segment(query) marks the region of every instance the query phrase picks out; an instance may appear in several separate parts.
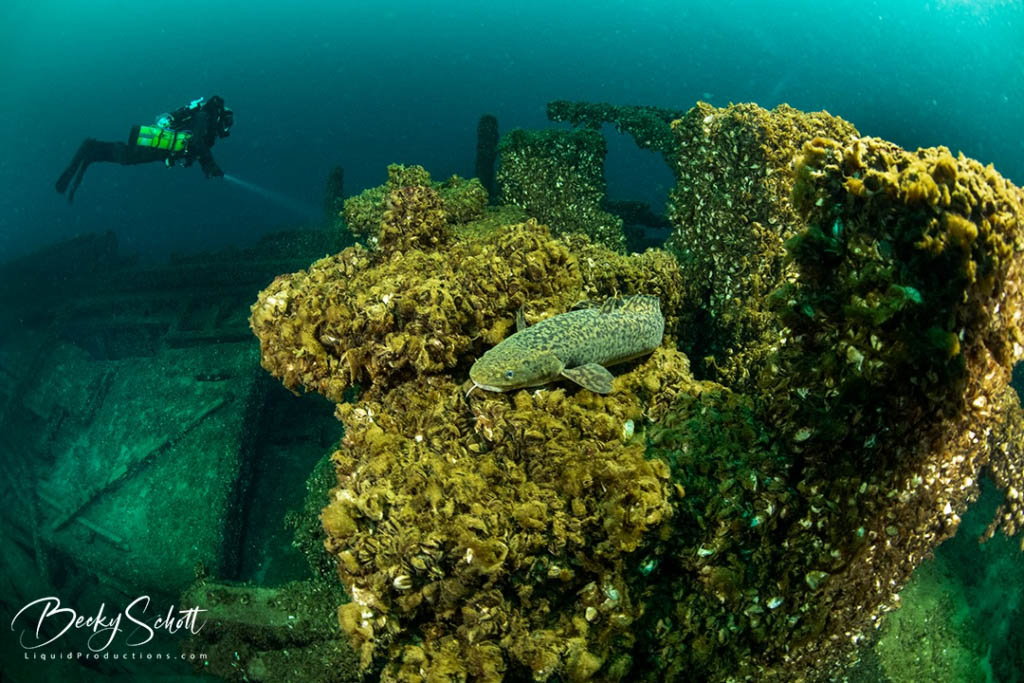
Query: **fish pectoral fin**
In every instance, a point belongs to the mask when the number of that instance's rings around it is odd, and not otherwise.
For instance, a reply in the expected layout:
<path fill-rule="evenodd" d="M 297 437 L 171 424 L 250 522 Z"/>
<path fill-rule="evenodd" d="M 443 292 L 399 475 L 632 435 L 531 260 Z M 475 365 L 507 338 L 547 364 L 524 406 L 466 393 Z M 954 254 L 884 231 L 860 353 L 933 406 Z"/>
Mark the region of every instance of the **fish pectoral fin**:
<path fill-rule="evenodd" d="M 613 375 L 602 365 L 595 363 L 589 363 L 577 367 L 562 369 L 562 376 L 596 393 L 607 394 L 612 391 Z"/>
<path fill-rule="evenodd" d="M 523 330 L 528 327 L 523 308 L 521 306 L 516 313 L 515 319 L 516 331 L 518 332 Z"/>

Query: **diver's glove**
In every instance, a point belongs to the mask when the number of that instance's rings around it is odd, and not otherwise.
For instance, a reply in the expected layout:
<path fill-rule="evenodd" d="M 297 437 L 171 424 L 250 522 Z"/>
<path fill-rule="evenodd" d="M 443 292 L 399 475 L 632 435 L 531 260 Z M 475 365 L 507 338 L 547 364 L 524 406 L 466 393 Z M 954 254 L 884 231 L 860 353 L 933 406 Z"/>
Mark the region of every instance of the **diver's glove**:
<path fill-rule="evenodd" d="M 224 177 L 224 172 L 220 168 L 215 162 L 211 162 L 207 164 L 203 164 L 203 170 L 207 178 L 220 177 Z"/>

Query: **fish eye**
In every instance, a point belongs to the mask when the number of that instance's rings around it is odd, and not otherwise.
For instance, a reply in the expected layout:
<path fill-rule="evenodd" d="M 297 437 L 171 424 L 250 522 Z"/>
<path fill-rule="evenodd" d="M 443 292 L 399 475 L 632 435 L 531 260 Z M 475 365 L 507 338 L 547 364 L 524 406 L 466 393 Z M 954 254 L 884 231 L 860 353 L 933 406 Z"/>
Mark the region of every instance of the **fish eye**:
<path fill-rule="evenodd" d="M 512 379 L 515 373 L 511 370 L 509 370 L 505 372 L 505 378 L 508 379 Z"/>

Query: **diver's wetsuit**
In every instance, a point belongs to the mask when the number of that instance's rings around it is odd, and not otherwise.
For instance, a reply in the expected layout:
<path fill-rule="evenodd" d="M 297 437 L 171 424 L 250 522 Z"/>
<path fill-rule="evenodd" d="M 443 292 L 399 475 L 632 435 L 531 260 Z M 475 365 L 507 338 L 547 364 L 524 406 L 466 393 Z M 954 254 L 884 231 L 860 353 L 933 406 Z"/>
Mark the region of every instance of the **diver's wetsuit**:
<path fill-rule="evenodd" d="M 88 166 L 95 162 L 108 162 L 126 165 L 163 161 L 170 164 L 180 161 L 187 167 L 198 160 L 207 178 L 224 176 L 210 150 L 218 137 L 226 137 L 233 122 L 233 114 L 224 106 L 222 97 L 213 96 L 210 100 L 197 107 L 182 107 L 171 114 L 167 128 L 174 131 L 189 131 L 192 135 L 184 152 L 175 152 L 136 144 L 140 128 L 137 124 L 132 128 L 129 138 L 129 143 L 100 141 L 90 138 L 83 141 L 71 162 L 56 182 L 57 193 L 68 191 L 68 201 L 71 202 Z"/>

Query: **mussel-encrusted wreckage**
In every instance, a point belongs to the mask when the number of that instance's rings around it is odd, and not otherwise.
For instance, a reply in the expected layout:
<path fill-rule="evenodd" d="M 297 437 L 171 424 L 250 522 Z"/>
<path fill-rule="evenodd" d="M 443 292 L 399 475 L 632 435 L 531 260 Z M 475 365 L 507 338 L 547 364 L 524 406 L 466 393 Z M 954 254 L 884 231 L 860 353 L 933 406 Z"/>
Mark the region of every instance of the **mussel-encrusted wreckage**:
<path fill-rule="evenodd" d="M 991 168 L 938 147 L 911 152 L 859 133 L 836 116 L 742 105 L 718 109 L 702 103 L 672 121 L 662 111 L 559 104 L 560 116 L 591 126 L 610 119 L 671 161 L 676 180 L 668 211 L 675 227 L 666 249 L 623 255 L 592 190 L 600 185 L 603 149 L 574 134 L 509 133 L 501 145 L 503 206 L 489 207 L 473 181 L 431 182 L 423 171 L 392 166 L 387 186 L 346 204 L 346 214 L 369 239 L 271 283 L 251 308 L 265 368 L 291 388 L 320 392 L 335 402 L 346 436 L 332 457 L 337 477 L 321 513 L 326 542 L 351 601 L 339 605 L 338 620 L 368 668 L 393 681 L 434 677 L 641 680 L 821 677 L 838 668 L 924 558 L 955 531 L 986 467 L 1006 497 L 993 526 L 1015 535 L 1024 521 L 1020 404 L 1009 386 L 1012 365 L 1024 355 L 1021 326 L 1024 195 Z M 588 301 L 631 294 L 657 295 L 666 320 L 665 342 L 654 354 L 617 369 L 613 393 L 603 397 L 564 383 L 501 395 L 464 389 L 472 361 L 512 332 L 518 310 L 532 323 Z M 579 158 L 583 149 L 597 169 L 557 169 L 559 158 Z M 533 177 L 538 169 L 565 186 L 555 190 Z M 579 198 L 570 206 L 551 207 L 562 196 Z"/>

